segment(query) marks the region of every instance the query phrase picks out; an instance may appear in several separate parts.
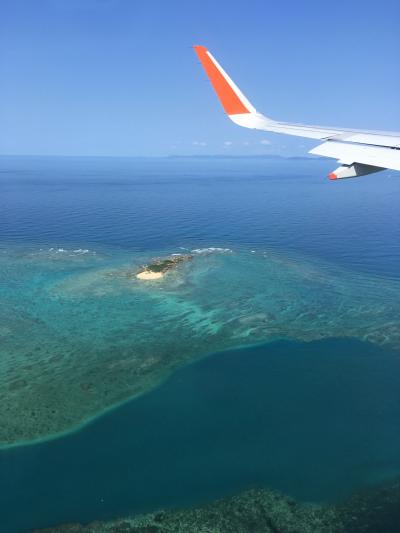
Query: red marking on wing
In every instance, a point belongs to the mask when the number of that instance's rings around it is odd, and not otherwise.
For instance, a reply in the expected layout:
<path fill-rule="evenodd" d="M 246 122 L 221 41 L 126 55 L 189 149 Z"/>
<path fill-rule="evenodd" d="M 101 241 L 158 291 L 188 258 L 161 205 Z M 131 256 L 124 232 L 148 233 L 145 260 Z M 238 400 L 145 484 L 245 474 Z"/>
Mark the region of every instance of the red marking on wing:
<path fill-rule="evenodd" d="M 228 115 L 241 114 L 250 112 L 243 103 L 211 59 L 206 48 L 203 46 L 193 46 L 207 75 L 225 111 Z"/>

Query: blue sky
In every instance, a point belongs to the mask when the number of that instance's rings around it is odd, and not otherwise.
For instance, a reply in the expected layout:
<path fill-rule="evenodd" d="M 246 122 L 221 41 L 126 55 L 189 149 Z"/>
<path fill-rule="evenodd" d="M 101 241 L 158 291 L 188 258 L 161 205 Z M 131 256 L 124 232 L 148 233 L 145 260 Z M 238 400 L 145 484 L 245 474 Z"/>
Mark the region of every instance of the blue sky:
<path fill-rule="evenodd" d="M 191 48 L 192 44 L 203 44 L 210 49 L 257 108 L 273 118 L 333 126 L 400 131 L 400 72 L 398 56 L 400 48 L 399 30 L 400 4 L 397 0 L 365 1 L 289 1 L 249 0 L 245 2 L 170 0 L 2 0 L 0 26 L 0 154 L 117 155 L 138 156 L 180 154 L 262 154 L 303 155 L 315 142 L 246 130 L 236 126 L 225 117 Z"/>

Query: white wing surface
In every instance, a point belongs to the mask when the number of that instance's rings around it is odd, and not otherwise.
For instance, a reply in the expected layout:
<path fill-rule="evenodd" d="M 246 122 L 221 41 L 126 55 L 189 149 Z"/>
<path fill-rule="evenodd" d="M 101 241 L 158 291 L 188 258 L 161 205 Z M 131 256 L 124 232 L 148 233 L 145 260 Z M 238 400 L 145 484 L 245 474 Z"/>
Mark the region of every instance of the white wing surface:
<path fill-rule="evenodd" d="M 196 53 L 226 113 L 232 121 L 243 127 L 283 134 L 322 140 L 324 142 L 311 150 L 310 153 L 337 159 L 340 164 L 339 168 L 329 174 L 329 178 L 334 180 L 342 178 L 356 177 L 386 169 L 400 170 L 400 133 L 344 129 L 283 122 L 273 120 L 258 112 L 207 49 L 202 46 L 194 46 Z"/>

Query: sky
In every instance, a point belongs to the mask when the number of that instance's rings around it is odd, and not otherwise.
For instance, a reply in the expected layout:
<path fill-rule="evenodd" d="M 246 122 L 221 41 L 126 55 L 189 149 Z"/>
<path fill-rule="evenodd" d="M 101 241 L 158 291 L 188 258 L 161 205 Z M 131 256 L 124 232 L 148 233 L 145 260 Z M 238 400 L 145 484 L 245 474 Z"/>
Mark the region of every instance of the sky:
<path fill-rule="evenodd" d="M 330 126 L 400 131 L 400 34 L 398 27 L 400 4 L 397 0 L 330 0 L 249 0 L 242 2 L 220 0 L 195 2 L 185 0 L 2 0 L 0 11 L 0 154 L 128 156 L 203 155 L 215 154 L 250 155 L 258 154 L 303 155 L 316 143 L 308 140 L 252 131 L 236 126 L 225 116 L 193 51 L 192 45 L 201 44 L 208 47 L 257 109 L 274 119 Z"/>

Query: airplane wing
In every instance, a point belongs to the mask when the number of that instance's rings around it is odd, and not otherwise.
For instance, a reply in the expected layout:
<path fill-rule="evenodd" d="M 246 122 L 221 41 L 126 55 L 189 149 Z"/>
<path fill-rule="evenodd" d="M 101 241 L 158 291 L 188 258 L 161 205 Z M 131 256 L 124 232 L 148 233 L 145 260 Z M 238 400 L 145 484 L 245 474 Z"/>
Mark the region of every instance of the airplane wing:
<path fill-rule="evenodd" d="M 202 46 L 194 46 L 197 55 L 226 113 L 232 121 L 243 127 L 265 131 L 322 140 L 324 142 L 312 149 L 309 153 L 337 159 L 340 164 L 339 168 L 329 174 L 329 178 L 334 180 L 338 179 L 355 177 L 387 169 L 400 170 L 400 133 L 343 129 L 283 122 L 273 120 L 258 112 L 207 49 Z"/>

